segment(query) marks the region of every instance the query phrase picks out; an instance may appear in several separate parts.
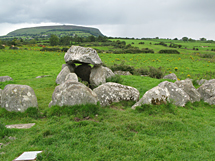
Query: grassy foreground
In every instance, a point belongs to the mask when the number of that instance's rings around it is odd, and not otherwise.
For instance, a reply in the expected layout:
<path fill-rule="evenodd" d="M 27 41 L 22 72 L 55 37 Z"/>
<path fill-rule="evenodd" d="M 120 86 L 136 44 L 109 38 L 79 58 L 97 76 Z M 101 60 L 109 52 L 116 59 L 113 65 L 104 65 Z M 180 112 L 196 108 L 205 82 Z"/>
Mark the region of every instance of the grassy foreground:
<path fill-rule="evenodd" d="M 52 94 L 56 85 L 55 81 L 57 74 L 61 71 L 61 66 L 64 62 L 64 53 L 52 52 L 44 52 L 29 50 L 19 50 L 17 51 L 5 49 L 0 51 L 0 75 L 10 75 L 15 81 L 0 83 L 1 90 L 8 84 L 23 84 L 31 86 L 34 90 L 38 99 L 39 110 L 30 109 L 23 113 L 12 113 L 0 108 L 0 125 L 20 123 L 36 123 L 36 125 L 30 129 L 10 130 L 5 129 L 4 126 L 0 126 L 0 143 L 4 144 L 0 149 L 0 160 L 7 161 L 11 161 L 25 151 L 41 150 L 44 152 L 38 156 L 37 160 L 47 160 L 51 161 L 60 160 L 213 160 L 215 156 L 214 134 L 215 130 L 215 106 L 211 106 L 203 102 L 188 104 L 184 107 L 177 107 L 170 104 L 158 106 L 143 106 L 134 111 L 130 108 L 135 102 L 127 102 L 115 103 L 108 107 L 103 108 L 97 105 L 95 106 L 90 105 L 71 107 L 56 107 L 48 108 L 48 104 L 51 100 Z M 209 62 L 203 60 L 197 61 L 190 65 L 189 63 L 193 61 L 190 55 L 180 55 L 180 63 L 175 65 L 167 62 L 166 59 L 174 59 L 173 63 L 177 63 L 179 56 L 162 55 L 150 54 L 100 54 L 101 59 L 107 64 L 119 63 L 122 59 L 127 60 L 127 64 L 133 65 L 137 67 L 142 65 L 140 59 L 158 59 L 162 62 L 157 62 L 147 61 L 148 65 L 157 67 L 162 65 L 165 69 L 171 68 L 172 73 L 176 65 L 180 68 L 178 72 L 185 72 L 185 74 L 194 73 L 204 74 L 207 67 L 203 68 L 197 67 Z M 148 90 L 156 86 L 164 80 L 138 76 L 122 76 L 123 80 L 122 84 L 132 86 L 136 88 L 140 91 L 140 98 Z M 37 80 L 35 77 L 41 75 L 51 75 Z M 189 70 L 183 69 L 181 63 L 187 66 L 189 65 Z M 214 67 L 213 61 L 209 66 Z M 12 140 L 10 136 L 17 138 Z M 187 77 L 182 75 L 182 78 Z M 210 70 L 215 68 L 208 68 Z"/>

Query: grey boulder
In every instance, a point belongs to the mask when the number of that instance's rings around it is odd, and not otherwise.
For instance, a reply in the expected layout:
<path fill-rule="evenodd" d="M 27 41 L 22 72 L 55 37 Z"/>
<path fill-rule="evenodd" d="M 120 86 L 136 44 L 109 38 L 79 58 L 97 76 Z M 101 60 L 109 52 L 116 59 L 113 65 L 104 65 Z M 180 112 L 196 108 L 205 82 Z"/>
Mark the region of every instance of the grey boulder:
<path fill-rule="evenodd" d="M 114 71 L 114 74 L 119 75 L 133 75 L 128 71 Z"/>
<path fill-rule="evenodd" d="M 162 78 L 165 79 L 177 80 L 177 76 L 173 73 L 170 74 L 165 76 Z"/>
<path fill-rule="evenodd" d="M 96 87 L 102 84 L 106 83 L 106 79 L 111 77 L 115 75 L 112 71 L 112 70 L 106 67 L 100 66 L 96 67 L 98 66 L 94 66 L 91 71 L 90 78 L 90 83 L 92 87 Z"/>
<path fill-rule="evenodd" d="M 117 83 L 108 82 L 108 83 L 103 84 L 93 90 L 97 95 L 101 106 L 107 106 L 111 104 L 112 102 L 127 101 L 133 100 L 134 101 L 138 101 L 139 99 L 139 92 L 136 88 L 119 84 Z"/>
<path fill-rule="evenodd" d="M 65 81 L 70 80 L 74 82 L 78 82 L 78 78 L 76 74 L 74 73 L 70 73 L 66 76 Z"/>
<path fill-rule="evenodd" d="M 69 66 L 65 66 L 60 72 L 57 77 L 56 79 L 56 83 L 59 84 L 61 84 L 65 82 L 66 75 L 67 76 L 70 72 L 70 71 L 68 67 Z"/>
<path fill-rule="evenodd" d="M 83 84 L 79 82 L 76 82 L 69 80 L 64 83 L 56 87 L 52 95 L 52 100 L 49 104 L 49 107 L 56 105 L 61 106 L 65 106 L 63 105 L 69 106 L 85 104 L 97 104 L 98 100 L 96 93 L 95 93 L 89 88 Z"/>
<path fill-rule="evenodd" d="M 87 48 L 78 46 L 71 46 L 65 54 L 64 58 L 66 63 L 69 64 L 79 63 L 83 63 L 90 64 L 98 66 L 102 65 L 102 62 L 96 51 L 97 50 L 95 50 L 91 48 Z"/>
<path fill-rule="evenodd" d="M 75 70 L 76 66 L 75 64 L 62 64 L 62 69 L 61 70 L 65 67 L 67 66 L 72 74 Z"/>
<path fill-rule="evenodd" d="M 7 76 L 0 76 L 0 82 L 10 81 L 14 81 L 13 80 L 11 77 Z"/>
<path fill-rule="evenodd" d="M 170 94 L 167 89 L 168 88 L 162 88 L 157 86 L 153 88 L 146 92 L 140 100 L 132 106 L 132 109 L 136 109 L 137 106 L 140 106 L 144 104 L 151 104 L 155 105 L 166 104 L 169 100 Z"/>
<path fill-rule="evenodd" d="M 178 87 L 182 89 L 190 96 L 190 100 L 192 103 L 198 101 L 200 101 L 201 96 L 199 92 L 197 90 L 193 85 L 191 80 L 185 79 L 187 80 L 176 81 L 175 83 Z"/>
<path fill-rule="evenodd" d="M 180 88 L 175 84 L 171 82 L 165 81 L 161 83 L 158 86 L 164 89 L 167 88 L 168 92 L 169 90 L 170 96 L 170 101 L 173 101 L 174 104 L 178 106 L 185 106 L 185 105 L 189 100 L 190 102 L 190 98 L 189 96 L 184 90 Z"/>
<path fill-rule="evenodd" d="M 7 110 L 10 111 L 14 111 L 19 112 L 17 111 L 24 112 L 27 108 L 32 107 L 38 107 L 37 99 L 35 94 L 33 90 L 30 86 L 24 85 L 8 84 L 8 86 L 7 84 L 2 92 L 2 99 L 1 106 Z"/>
<path fill-rule="evenodd" d="M 202 99 L 206 102 L 210 102 L 210 99 L 213 97 L 215 97 L 215 83 L 205 83 L 197 89 L 201 96 L 201 100 Z"/>
<path fill-rule="evenodd" d="M 197 84 L 200 85 L 201 85 L 207 82 L 207 80 L 206 79 L 202 79 L 200 80 L 196 80 Z"/>

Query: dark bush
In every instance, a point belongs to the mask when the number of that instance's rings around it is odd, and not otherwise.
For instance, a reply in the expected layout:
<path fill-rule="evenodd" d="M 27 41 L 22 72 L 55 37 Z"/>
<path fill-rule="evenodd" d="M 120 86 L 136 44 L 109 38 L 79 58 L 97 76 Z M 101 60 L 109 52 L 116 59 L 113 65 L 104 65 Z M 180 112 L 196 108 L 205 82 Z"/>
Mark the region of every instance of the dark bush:
<path fill-rule="evenodd" d="M 113 71 L 120 71 L 118 70 L 123 71 L 128 71 L 132 74 L 134 74 L 135 68 L 134 67 L 129 65 L 125 65 L 125 63 L 126 62 L 122 61 L 121 64 L 115 64 L 112 66 L 110 66 L 110 69 Z"/>
<path fill-rule="evenodd" d="M 164 74 L 161 69 L 161 67 L 157 68 L 150 66 L 149 67 L 149 75 L 150 77 L 159 79 L 163 78 Z"/>
<path fill-rule="evenodd" d="M 111 77 L 106 79 L 106 82 L 113 82 L 121 84 L 123 82 L 123 78 L 120 77 L 120 75 L 115 75 Z"/>
<path fill-rule="evenodd" d="M 139 42 L 139 44 L 144 44 L 144 42 Z"/>
<path fill-rule="evenodd" d="M 176 50 L 161 50 L 157 53 L 164 54 L 180 54 L 180 52 Z"/>
<path fill-rule="evenodd" d="M 201 56 L 199 57 L 206 58 L 214 58 L 214 55 L 210 54 L 202 54 L 198 56 Z"/>
<path fill-rule="evenodd" d="M 4 49 L 6 48 L 2 45 L 0 45 L 0 49 Z"/>
<path fill-rule="evenodd" d="M 8 49 L 17 50 L 20 48 L 16 47 L 11 47 Z"/>
<path fill-rule="evenodd" d="M 155 43 L 155 45 L 159 45 L 166 46 L 168 45 L 163 42 L 159 42 L 161 43 Z"/>
<path fill-rule="evenodd" d="M 149 73 L 149 69 L 144 67 L 140 67 L 142 68 L 135 69 L 135 70 L 134 74 L 137 75 L 148 75 Z"/>
<path fill-rule="evenodd" d="M 49 48 L 45 47 L 40 50 L 41 51 L 61 51 L 61 49 L 59 48 Z"/>
<path fill-rule="evenodd" d="M 61 51 L 63 52 L 67 52 L 69 48 L 62 48 Z"/>

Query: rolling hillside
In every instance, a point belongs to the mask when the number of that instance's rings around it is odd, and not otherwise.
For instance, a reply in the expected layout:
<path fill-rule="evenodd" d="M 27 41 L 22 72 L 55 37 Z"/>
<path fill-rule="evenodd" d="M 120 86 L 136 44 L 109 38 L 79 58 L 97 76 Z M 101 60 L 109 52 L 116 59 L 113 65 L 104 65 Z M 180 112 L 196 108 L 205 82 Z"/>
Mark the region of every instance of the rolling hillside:
<path fill-rule="evenodd" d="M 43 36 L 48 36 L 52 34 L 54 34 L 60 37 L 63 36 L 71 36 L 75 34 L 82 37 L 86 37 L 91 35 L 96 36 L 104 36 L 99 30 L 99 29 L 87 27 L 78 26 L 68 25 L 61 25 L 59 26 L 47 26 L 35 27 L 18 29 L 7 34 L 6 36 L 10 37 L 14 37 L 14 36 L 18 37 L 29 36 L 38 36 L 36 37 Z"/>

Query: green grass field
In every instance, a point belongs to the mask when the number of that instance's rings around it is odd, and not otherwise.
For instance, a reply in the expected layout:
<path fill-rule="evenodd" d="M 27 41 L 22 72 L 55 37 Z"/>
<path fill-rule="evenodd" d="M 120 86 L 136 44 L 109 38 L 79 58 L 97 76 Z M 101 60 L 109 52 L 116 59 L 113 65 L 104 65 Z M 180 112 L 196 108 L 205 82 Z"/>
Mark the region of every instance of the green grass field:
<path fill-rule="evenodd" d="M 114 103 L 107 107 L 92 106 L 84 106 L 76 107 L 78 112 L 71 112 L 73 107 L 48 107 L 53 92 L 56 85 L 55 81 L 57 76 L 61 69 L 61 65 L 64 64 L 64 52 L 42 52 L 37 50 L 40 48 L 31 46 L 26 50 L 0 50 L 0 76 L 6 75 L 11 76 L 14 80 L 12 81 L 0 83 L 1 90 L 8 84 L 22 84 L 31 86 L 34 90 L 38 100 L 38 111 L 31 109 L 24 113 L 12 113 L 0 108 L 0 125 L 20 123 L 36 123 L 36 125 L 30 129 L 8 130 L 0 126 L 0 143 L 4 144 L 0 150 L 0 160 L 5 161 L 11 161 L 25 151 L 33 151 L 41 150 L 44 152 L 38 156 L 38 160 L 45 160 L 49 161 L 64 160 L 137 160 L 214 160 L 215 154 L 214 136 L 215 128 L 215 105 L 211 106 L 203 102 L 189 103 L 184 107 L 177 107 L 171 104 L 156 106 L 145 106 L 135 111 L 130 108 L 135 102 L 128 102 Z M 203 58 L 199 56 L 202 54 L 214 54 L 213 52 L 204 50 L 194 54 L 194 51 L 186 49 L 179 49 L 181 54 L 177 55 L 171 54 L 157 54 L 158 50 L 167 48 L 159 45 L 150 45 L 150 42 L 155 43 L 155 41 L 145 40 L 125 40 L 127 44 L 134 42 L 134 46 L 154 49 L 155 54 L 113 54 L 99 53 L 100 57 L 105 64 L 109 66 L 125 61 L 125 64 L 134 66 L 135 68 L 152 66 L 155 67 L 161 67 L 166 74 L 173 72 L 181 79 L 189 78 L 196 79 L 205 78 L 210 79 L 215 78 L 214 73 L 215 65 L 214 58 Z M 140 98 L 148 90 L 158 85 L 164 79 L 157 79 L 134 75 L 130 76 L 121 76 L 123 80 L 122 84 L 132 86 L 138 89 L 140 93 Z M 93 111 L 84 113 L 79 111 L 92 107 Z M 50 75 L 50 77 L 35 79 L 40 75 Z M 99 47 L 104 50 L 108 50 L 112 47 Z M 137 44 L 141 41 L 145 41 L 144 45 Z M 190 44 L 190 47 L 198 45 L 197 43 Z M 15 140 L 10 140 L 9 136 L 15 137 Z M 177 73 L 174 67 L 178 67 Z M 85 117 L 89 115 L 89 120 Z M 183 45 L 185 42 L 179 42 Z"/>

